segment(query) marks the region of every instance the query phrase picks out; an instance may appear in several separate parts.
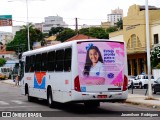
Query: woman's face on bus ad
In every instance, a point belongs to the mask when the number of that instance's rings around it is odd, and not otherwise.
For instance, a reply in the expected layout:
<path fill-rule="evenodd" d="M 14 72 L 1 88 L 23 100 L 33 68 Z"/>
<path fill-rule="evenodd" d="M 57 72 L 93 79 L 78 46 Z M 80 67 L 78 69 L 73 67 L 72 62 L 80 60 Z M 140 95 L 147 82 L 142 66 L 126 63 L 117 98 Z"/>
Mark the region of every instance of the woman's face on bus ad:
<path fill-rule="evenodd" d="M 90 51 L 89 49 L 89 57 L 93 64 L 98 62 L 99 55 L 97 51 L 95 49 L 91 49 Z"/>

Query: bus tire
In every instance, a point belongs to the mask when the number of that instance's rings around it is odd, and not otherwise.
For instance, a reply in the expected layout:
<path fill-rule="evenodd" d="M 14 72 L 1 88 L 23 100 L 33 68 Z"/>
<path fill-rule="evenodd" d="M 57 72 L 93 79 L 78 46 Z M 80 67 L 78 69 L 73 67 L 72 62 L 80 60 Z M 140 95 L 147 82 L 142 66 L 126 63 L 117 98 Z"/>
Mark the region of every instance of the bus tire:
<path fill-rule="evenodd" d="M 33 97 L 29 95 L 29 91 L 28 86 L 27 84 L 25 87 L 25 93 L 27 96 L 27 98 L 29 102 L 33 102 L 34 97 L 33 99 Z"/>
<path fill-rule="evenodd" d="M 52 104 L 54 104 L 53 99 L 52 91 L 50 87 L 47 92 L 47 98 L 48 106 L 51 108 L 53 108 L 54 105 Z"/>

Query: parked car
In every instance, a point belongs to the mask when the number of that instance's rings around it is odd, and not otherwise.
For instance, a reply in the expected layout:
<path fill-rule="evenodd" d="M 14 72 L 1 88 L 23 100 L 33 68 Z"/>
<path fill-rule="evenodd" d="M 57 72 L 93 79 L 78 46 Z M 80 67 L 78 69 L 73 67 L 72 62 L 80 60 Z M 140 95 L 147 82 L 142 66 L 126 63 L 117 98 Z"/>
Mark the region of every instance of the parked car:
<path fill-rule="evenodd" d="M 137 75 L 135 79 L 134 81 L 133 79 L 133 83 L 134 87 L 138 87 L 142 89 L 143 88 L 147 88 L 148 86 L 148 81 L 149 83 L 148 76 L 149 75 Z M 152 77 L 151 75 L 151 84 L 153 85 L 155 80 L 153 75 Z"/>
<path fill-rule="evenodd" d="M 160 76 L 154 83 L 152 87 L 153 94 L 157 94 L 155 93 L 160 92 Z"/>
<path fill-rule="evenodd" d="M 131 88 L 131 83 L 135 80 L 135 76 L 128 76 L 128 89 Z"/>

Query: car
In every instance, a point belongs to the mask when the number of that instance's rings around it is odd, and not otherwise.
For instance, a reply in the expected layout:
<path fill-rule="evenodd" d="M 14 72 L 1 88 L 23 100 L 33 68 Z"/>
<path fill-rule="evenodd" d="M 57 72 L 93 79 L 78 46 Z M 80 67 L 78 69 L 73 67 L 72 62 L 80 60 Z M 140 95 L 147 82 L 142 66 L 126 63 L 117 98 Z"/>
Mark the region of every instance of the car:
<path fill-rule="evenodd" d="M 148 87 L 148 83 L 149 79 L 148 81 L 148 75 L 140 74 L 142 75 L 137 75 L 135 79 L 134 81 L 133 79 L 133 83 L 134 87 L 137 87 L 141 89 L 144 88 L 146 89 Z M 155 80 L 153 75 L 152 77 L 151 75 L 151 84 L 153 85 Z"/>
<path fill-rule="evenodd" d="M 135 76 L 128 76 L 128 89 L 131 88 L 131 83 L 135 80 Z"/>
<path fill-rule="evenodd" d="M 160 92 L 160 76 L 154 83 L 152 87 L 153 94 L 157 94 L 155 93 Z"/>

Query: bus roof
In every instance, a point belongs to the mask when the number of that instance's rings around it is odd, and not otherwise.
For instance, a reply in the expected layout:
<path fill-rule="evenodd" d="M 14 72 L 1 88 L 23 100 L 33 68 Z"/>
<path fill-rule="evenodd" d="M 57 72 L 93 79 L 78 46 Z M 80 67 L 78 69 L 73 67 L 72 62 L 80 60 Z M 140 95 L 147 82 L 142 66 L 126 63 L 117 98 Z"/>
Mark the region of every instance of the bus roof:
<path fill-rule="evenodd" d="M 84 39 L 82 40 L 75 40 L 67 42 L 65 42 L 54 45 L 44 47 L 29 51 L 25 52 L 24 52 L 22 56 L 32 55 L 37 53 L 41 53 L 42 51 L 42 53 L 46 51 L 50 51 L 54 49 L 59 49 L 65 46 L 66 47 L 68 47 L 75 43 L 79 42 L 92 41 L 110 41 L 119 42 L 123 42 L 125 41 L 116 40 L 102 39 Z"/>

